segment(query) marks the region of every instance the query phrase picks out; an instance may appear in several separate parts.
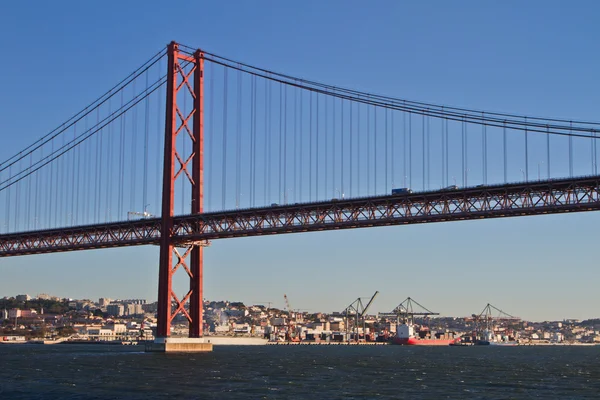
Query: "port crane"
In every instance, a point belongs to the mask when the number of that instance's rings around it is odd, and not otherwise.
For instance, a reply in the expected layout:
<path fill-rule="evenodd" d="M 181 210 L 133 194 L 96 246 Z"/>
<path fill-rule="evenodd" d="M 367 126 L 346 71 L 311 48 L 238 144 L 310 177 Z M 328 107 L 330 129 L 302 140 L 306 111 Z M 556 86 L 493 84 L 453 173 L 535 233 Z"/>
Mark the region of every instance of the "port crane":
<path fill-rule="evenodd" d="M 350 340 L 349 333 L 349 326 L 350 318 L 354 318 L 353 330 L 357 341 L 359 340 L 359 336 L 358 331 L 359 323 L 362 319 L 363 335 L 365 332 L 365 318 L 366 313 L 376 297 L 379 293 L 377 290 L 370 299 L 366 305 L 367 306 L 363 305 L 362 298 L 358 298 L 347 307 L 342 313 L 345 317 L 346 323 L 346 334 L 348 341 Z M 366 340 L 366 334 L 365 337 Z"/>
<path fill-rule="evenodd" d="M 388 313 L 383 313 L 377 314 L 381 317 L 393 318 L 394 316 L 397 320 L 397 323 L 403 322 L 408 324 L 413 322 L 414 317 L 417 316 L 428 317 L 432 315 L 439 315 L 439 313 L 430 310 L 420 304 L 416 301 L 410 297 L 408 297 L 396 307 L 392 311 Z"/>
<path fill-rule="evenodd" d="M 481 313 L 477 315 L 473 314 L 472 317 L 475 324 L 476 337 L 489 341 L 496 330 L 496 322 L 517 322 L 521 320 L 520 318 L 511 315 L 496 307 L 489 303 L 484 308 Z M 496 312 L 496 316 L 494 316 L 494 311 Z"/>
<path fill-rule="evenodd" d="M 288 298 L 286 294 L 284 294 L 284 298 L 286 307 L 288 312 L 288 323 L 286 335 L 286 341 L 297 342 L 301 340 L 294 334 L 293 330 L 294 326 L 292 323 L 292 314 L 293 312 L 290 305 Z"/>
<path fill-rule="evenodd" d="M 266 304 L 267 305 L 267 309 L 271 309 L 271 305 L 274 303 L 270 301 L 258 301 L 254 303 L 256 304 L 254 305 L 262 305 Z"/>

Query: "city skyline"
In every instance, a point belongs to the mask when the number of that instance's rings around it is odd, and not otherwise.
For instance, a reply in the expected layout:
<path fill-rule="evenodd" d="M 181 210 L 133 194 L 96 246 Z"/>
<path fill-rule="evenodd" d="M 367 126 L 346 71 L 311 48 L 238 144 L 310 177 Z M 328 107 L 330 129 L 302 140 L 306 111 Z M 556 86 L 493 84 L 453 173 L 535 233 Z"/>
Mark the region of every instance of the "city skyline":
<path fill-rule="evenodd" d="M 139 298 L 118 298 L 102 297 L 95 299 L 87 297 L 77 298 L 58 296 L 45 293 L 40 293 L 36 295 L 31 295 L 27 293 L 4 296 L 0 300 L 16 301 L 17 306 L 0 308 L 0 312 L 5 313 L 9 312 L 14 313 L 16 309 L 25 313 L 30 312 L 37 315 L 48 314 L 43 306 L 40 314 L 38 300 L 67 304 L 77 311 L 86 310 L 93 314 L 96 309 L 105 309 L 109 306 L 122 305 L 126 307 L 120 309 L 120 314 L 114 316 L 135 316 L 139 317 L 144 314 L 151 319 L 156 318 L 156 312 L 151 311 L 137 312 L 138 308 L 130 310 L 126 309 L 129 304 L 137 307 L 148 306 L 151 310 L 156 310 L 157 302 Z M 600 320 L 600 318 L 579 319 L 566 317 L 562 319 L 528 320 L 500 309 L 493 304 L 489 303 L 481 310 L 468 315 L 441 314 L 422 305 L 413 298 L 408 297 L 393 309 L 383 312 L 372 312 L 373 301 L 364 315 L 371 318 L 384 319 L 391 319 L 395 313 L 400 316 L 406 303 L 410 298 L 414 312 L 432 312 L 433 314 L 424 318 L 439 319 L 462 319 L 469 320 L 477 316 L 487 315 L 492 318 L 510 318 L 526 322 L 538 323 L 553 322 L 580 322 Z M 275 302 L 268 301 L 260 303 L 245 302 L 233 299 L 212 299 L 204 298 L 204 306 L 215 304 L 223 304 L 227 307 L 240 308 L 262 308 L 266 310 L 272 310 L 283 313 L 290 313 L 302 316 L 317 315 L 321 314 L 335 317 L 346 314 L 348 309 L 352 316 L 357 299 L 346 309 L 329 311 L 321 310 L 311 310 L 294 308 L 288 309 L 286 303 L 290 300 L 284 300 L 284 305 L 280 306 Z M 361 297 L 363 305 L 378 295 L 374 295 L 370 297 Z M 113 314 L 107 309 L 107 318 Z M 51 310 L 50 314 L 55 314 Z"/>
<path fill-rule="evenodd" d="M 94 28 L 73 36 L 85 19 L 69 17 L 68 28 L 46 21 L 47 15 L 63 19 L 58 8 L 43 5 L 31 11 L 18 4 L 7 6 L 0 42 L 11 53 L 27 49 L 43 60 L 44 67 L 11 63 L 0 67 L 0 83 L 6 90 L 0 94 L 0 129 L 7 144 L 0 149 L 1 161 L 43 135 L 171 40 L 204 47 L 226 56 L 322 82 L 425 101 L 497 111 L 595 120 L 599 83 L 594 79 L 600 60 L 592 51 L 597 31 L 592 17 L 599 7 L 591 1 L 565 9 L 560 2 L 535 2 L 525 5 L 464 5 L 461 13 L 451 6 L 399 5 L 389 1 L 365 10 L 345 2 L 297 7 L 265 2 L 261 9 L 242 4 L 225 16 L 221 8 L 190 6 L 201 18 L 194 28 L 182 25 L 156 30 L 153 25 L 176 13 L 155 3 L 139 11 L 147 20 L 134 22 L 89 5 L 79 5 L 71 11 L 81 17 L 97 11 L 114 27 L 108 30 L 96 20 L 91 22 Z M 214 241 L 205 252 L 205 298 L 283 304 L 283 294 L 288 294 L 293 308 L 309 309 L 324 305 L 324 311 L 340 311 L 357 298 L 381 291 L 373 310 L 387 312 L 409 295 L 440 314 L 467 315 L 477 312 L 488 302 L 528 320 L 598 318 L 597 269 L 594 249 L 599 213 L 586 213 L 419 225 Z M 75 298 L 89 292 L 91 297 L 137 297 L 155 301 L 157 292 L 158 248 L 151 247 L 8 258 L 0 261 L 0 298 L 8 292 L 63 293 Z M 21 125 L 35 108 L 36 118 L 26 126 Z M 93 84 L 82 88 L 79 81 L 94 76 Z M 291 12 L 297 16 L 293 23 L 280 17 Z M 19 73 L 29 77 L 26 83 L 13 78 Z M 549 27 L 559 24 L 563 27 L 559 34 Z M 34 99 L 29 95 L 32 87 L 39 88 Z M 175 284 L 180 291 L 186 291 L 182 281 Z M 518 178 L 521 173 L 517 168 L 510 173 Z M 308 31 L 301 21 L 311 21 Z M 413 21 L 406 15 L 421 15 Z"/>

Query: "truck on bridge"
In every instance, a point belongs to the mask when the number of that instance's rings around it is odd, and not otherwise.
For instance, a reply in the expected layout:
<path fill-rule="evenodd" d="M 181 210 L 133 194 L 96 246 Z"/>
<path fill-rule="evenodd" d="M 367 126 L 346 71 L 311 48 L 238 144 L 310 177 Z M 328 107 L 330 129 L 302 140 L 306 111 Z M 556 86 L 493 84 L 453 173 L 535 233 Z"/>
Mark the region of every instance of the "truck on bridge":
<path fill-rule="evenodd" d="M 391 194 L 393 195 L 397 195 L 410 194 L 413 192 L 412 189 L 408 188 L 395 188 L 397 189 L 392 189 Z"/>

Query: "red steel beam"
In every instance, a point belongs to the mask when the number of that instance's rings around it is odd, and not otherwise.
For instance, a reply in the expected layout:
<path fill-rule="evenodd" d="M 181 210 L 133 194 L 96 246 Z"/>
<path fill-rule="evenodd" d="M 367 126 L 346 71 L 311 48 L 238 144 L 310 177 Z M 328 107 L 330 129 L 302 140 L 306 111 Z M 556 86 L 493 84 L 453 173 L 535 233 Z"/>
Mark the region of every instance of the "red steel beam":
<path fill-rule="evenodd" d="M 172 241 L 172 231 L 174 211 L 174 195 L 175 181 L 174 176 L 175 170 L 176 128 L 177 73 L 176 69 L 178 50 L 178 46 L 174 41 L 168 45 L 167 88 L 165 126 L 163 182 L 161 223 L 161 233 L 160 241 L 158 298 L 157 311 L 157 337 L 165 337 L 170 335 L 171 307 L 172 265 L 173 246 Z"/>
<path fill-rule="evenodd" d="M 435 191 L 396 196 L 382 196 L 250 209 L 207 213 L 173 217 L 173 242 L 182 247 L 199 240 L 210 240 L 226 238 L 393 225 L 535 215 L 600 210 L 600 177 L 583 177 L 570 179 L 460 189 L 455 191 Z M 158 244 L 161 234 L 161 222 L 158 218 L 60 229 L 0 235 L 0 257 L 149 244 Z"/>
<path fill-rule="evenodd" d="M 192 198 L 191 206 L 193 215 L 201 215 L 203 212 L 204 147 L 203 120 L 203 86 L 204 56 L 200 51 L 196 51 L 194 55 L 194 60 L 196 67 L 194 71 L 194 82 L 193 86 L 194 94 L 193 139 L 193 145 Z M 190 256 L 190 291 L 191 295 L 189 309 L 190 322 L 189 331 L 189 337 L 202 337 L 203 331 L 203 246 L 193 245 Z"/>

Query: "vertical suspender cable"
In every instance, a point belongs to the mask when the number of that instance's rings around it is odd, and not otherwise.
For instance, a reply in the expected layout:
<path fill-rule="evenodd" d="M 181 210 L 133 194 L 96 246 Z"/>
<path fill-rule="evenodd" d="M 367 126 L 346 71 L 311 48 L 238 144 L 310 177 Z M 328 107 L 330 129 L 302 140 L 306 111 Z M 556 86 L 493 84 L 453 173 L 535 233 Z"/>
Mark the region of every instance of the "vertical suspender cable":
<path fill-rule="evenodd" d="M 594 175 L 594 167 L 595 163 L 594 156 L 594 151 L 595 143 L 594 136 L 594 132 L 592 131 L 590 138 L 590 146 L 591 166 L 591 174 Z"/>
<path fill-rule="evenodd" d="M 106 156 L 107 160 L 106 189 L 105 197 L 106 207 L 106 213 L 105 220 L 107 221 L 111 220 L 111 214 L 112 210 L 110 201 L 111 201 L 112 187 L 111 183 L 112 181 L 112 174 L 113 164 L 112 160 L 113 150 L 113 123 L 108 125 L 108 142 Z M 147 127 L 148 126 L 149 104 L 146 104 L 146 134 L 145 132 L 146 146 L 145 165 L 144 174 L 147 174 L 147 148 L 148 146 L 147 142 L 148 138 Z M 112 98 L 109 99 L 108 114 L 111 115 L 112 111 Z M 148 86 L 148 77 L 146 71 L 146 89 Z M 147 175 L 145 176 L 145 190 L 147 187 Z M 146 102 L 148 102 L 148 98 L 146 96 Z"/>
<path fill-rule="evenodd" d="M 482 158 L 483 178 L 483 184 L 487 184 L 487 125 L 484 123 L 482 126 Z M 485 116 L 483 112 L 482 113 L 482 120 L 484 120 Z"/>
<path fill-rule="evenodd" d="M 280 82 L 279 91 L 279 150 L 279 163 L 278 167 L 279 177 L 279 186 L 278 190 L 279 198 L 279 203 L 282 204 L 282 170 L 283 168 L 282 161 L 283 129 L 283 87 Z"/>
<path fill-rule="evenodd" d="M 547 127 L 546 142 L 546 149 L 547 155 L 546 153 L 547 159 L 547 179 L 550 179 L 550 138 L 549 127 L 547 124 L 546 129 Z"/>
<path fill-rule="evenodd" d="M 384 121 L 384 137 L 385 141 L 384 148 L 384 162 L 385 166 L 384 171 L 384 192 L 387 193 L 388 191 L 388 150 L 389 152 L 388 143 L 388 110 L 389 109 L 385 108 Z"/>
<path fill-rule="evenodd" d="M 366 145 L 367 157 L 367 193 L 371 193 L 370 190 L 370 180 L 371 158 L 371 149 L 370 126 L 370 111 L 371 107 L 367 105 L 367 133 L 366 137 L 367 147 Z"/>
<path fill-rule="evenodd" d="M 223 113 L 223 118 L 222 151 L 222 168 L 221 179 L 222 189 L 221 187 L 222 195 L 222 210 L 224 210 L 226 205 L 227 173 L 227 128 L 228 94 L 228 70 L 226 66 L 224 69 L 224 80 Z"/>
<path fill-rule="evenodd" d="M 101 211 L 102 207 L 102 197 L 101 195 L 103 188 L 102 188 L 103 170 L 104 165 L 103 160 L 104 147 L 103 132 L 103 128 L 98 132 L 100 147 L 99 145 L 98 165 L 99 163 L 98 174 L 98 189 L 97 193 L 98 197 L 98 209 L 97 222 L 100 223 L 101 221 L 102 215 Z"/>
<path fill-rule="evenodd" d="M 94 162 L 95 160 L 94 177 L 94 187 L 93 210 L 93 222 L 98 224 L 98 211 L 99 207 L 98 198 L 99 182 L 98 184 L 99 168 L 100 149 L 101 147 L 100 140 L 100 136 L 98 133 L 96 136 L 96 148 Z M 97 111 L 96 125 L 97 127 L 99 120 L 99 116 Z M 131 185 L 133 188 L 133 183 Z"/>
<path fill-rule="evenodd" d="M 465 186 L 468 186 L 468 171 L 469 173 L 468 164 L 468 123 L 464 122 L 465 142 L 465 152 L 464 150 L 465 157 L 464 178 Z"/>
<path fill-rule="evenodd" d="M 267 138 L 268 147 L 267 164 L 267 180 L 268 200 L 267 198 L 264 200 L 269 201 L 272 197 L 271 181 L 272 175 L 272 113 L 272 83 L 269 79 L 268 84 L 268 115 Z"/>
<path fill-rule="evenodd" d="M 283 186 L 284 200 L 287 204 L 288 193 L 287 184 L 287 125 L 287 97 L 288 99 L 287 91 L 288 85 L 285 85 L 284 90 L 284 118 L 283 139 L 284 141 L 283 146 Z"/>
<path fill-rule="evenodd" d="M 446 187 L 445 178 L 446 174 L 445 169 L 446 168 L 445 163 L 446 163 L 445 156 L 445 138 L 444 119 L 440 119 L 441 125 L 441 148 L 440 146 L 441 152 L 441 183 L 442 187 Z"/>
<path fill-rule="evenodd" d="M 126 114 L 121 115 L 120 134 L 120 142 L 119 147 L 120 151 L 119 158 L 119 204 L 118 217 L 122 219 L 125 215 L 123 208 L 124 200 L 125 196 L 124 192 L 125 162 L 125 144 Z M 121 90 L 121 108 L 123 107 L 124 101 L 124 90 Z M 91 182 L 91 177 L 87 177 L 89 182 Z M 87 193 L 91 193 L 88 187 Z M 89 162 L 91 161 L 91 157 L 88 157 Z M 90 175 L 91 173 L 91 165 L 90 167 Z M 87 122 L 86 124 L 86 131 L 87 129 Z M 87 203 L 91 205 L 91 202 Z"/>
<path fill-rule="evenodd" d="M 315 96 L 316 98 L 316 127 L 315 150 L 315 157 L 316 161 L 315 174 L 315 180 L 316 184 L 315 191 L 315 199 L 318 200 L 319 198 L 319 181 L 320 171 L 319 164 L 320 166 L 319 159 L 319 148 L 320 136 L 319 123 L 320 125 L 319 116 L 319 95 L 317 92 Z"/>
<path fill-rule="evenodd" d="M 597 175 L 597 148 L 596 137 L 596 133 L 595 129 L 592 133 L 592 137 L 593 157 L 592 166 L 594 175 Z"/>
<path fill-rule="evenodd" d="M 299 123 L 300 138 L 299 139 L 299 188 L 298 199 L 300 202 L 304 198 L 303 187 L 303 149 L 304 143 L 303 120 L 303 90 L 300 90 L 300 96 L 299 103 L 300 101 L 299 110 L 300 114 Z"/>
<path fill-rule="evenodd" d="M 325 161 L 324 166 L 325 186 L 324 191 L 326 197 L 328 193 L 328 183 L 329 179 L 328 172 L 328 143 L 329 139 L 328 130 L 328 107 L 329 97 L 325 95 L 325 108 L 324 112 L 325 116 L 325 131 L 324 129 L 325 135 L 324 147 Z"/>
<path fill-rule="evenodd" d="M 205 179 L 204 188 L 208 189 L 208 196 L 204 196 L 207 200 L 207 209 L 212 212 L 212 203 L 214 183 L 215 171 L 214 173 L 213 162 L 214 158 L 213 154 L 214 150 L 214 115 L 214 87 L 215 65 L 209 62 L 210 74 L 209 104 L 210 110 L 209 108 L 208 133 L 207 137 L 208 141 L 208 152 L 207 156 L 208 174 L 204 175 L 209 179 Z"/>
<path fill-rule="evenodd" d="M 264 171 L 263 184 L 263 204 L 266 205 L 268 204 L 267 191 L 267 178 L 268 170 L 267 165 L 270 155 L 267 150 L 268 138 L 267 134 L 268 118 L 268 90 L 269 86 L 268 85 L 269 82 L 266 78 L 264 81 L 264 98 L 265 102 L 264 111 L 264 124 L 263 128 L 264 144 L 263 155 L 264 153 L 263 166 Z"/>
<path fill-rule="evenodd" d="M 10 200 L 8 195 L 10 190 L 10 185 L 7 189 L 0 194 L 4 196 L 3 209 L 4 207 L 5 217 L 3 222 L 0 227 L 0 231 L 5 233 L 9 233 L 9 227 L 8 229 L 9 223 L 10 210 L 9 204 L 10 206 Z M 6 173 L 0 170 L 0 175 L 7 174 L 7 177 L 3 179 L 10 179 L 10 170 L 11 172 L 10 165 Z M 42 182 L 46 181 L 43 178 Z M 43 158 L 43 152 L 42 155 Z"/>
<path fill-rule="evenodd" d="M 525 171 L 526 181 L 529 181 L 529 175 L 528 170 L 529 172 L 528 153 L 528 132 L 527 125 L 525 125 Z M 525 123 L 527 123 L 527 117 L 525 117 Z"/>
<path fill-rule="evenodd" d="M 26 197 L 25 199 L 27 204 L 26 209 L 26 218 L 24 226 L 27 230 L 31 229 L 30 226 L 31 210 L 32 206 L 31 205 L 31 201 L 33 196 L 31 194 L 31 186 L 32 178 L 31 176 L 27 178 L 27 190 Z M 33 163 L 32 160 L 32 155 L 31 153 L 29 157 L 30 161 L 29 165 L 30 169 Z"/>
<path fill-rule="evenodd" d="M 391 127 L 391 187 L 394 188 L 395 184 L 395 178 L 394 180 L 395 172 L 395 151 L 394 138 L 395 134 L 394 127 L 394 110 L 393 112 L 392 110 L 390 119 Z"/>
<path fill-rule="evenodd" d="M 293 126 L 294 124 L 293 134 L 294 138 L 293 139 L 293 175 L 294 179 L 293 184 L 293 195 L 294 203 L 296 202 L 298 190 L 297 182 L 298 162 L 298 126 L 298 117 L 297 113 L 298 109 L 298 88 L 294 88 L 294 113 Z"/>
<path fill-rule="evenodd" d="M 333 135 L 332 158 L 332 173 L 333 181 L 332 179 L 333 185 L 334 193 L 333 197 L 335 197 L 336 181 L 337 174 L 336 173 L 337 168 L 336 159 L 337 159 L 336 154 L 337 145 L 336 118 L 336 100 L 335 96 L 332 100 L 332 106 L 333 110 L 332 115 Z"/>
<path fill-rule="evenodd" d="M 431 172 L 430 163 L 430 152 L 431 148 L 430 135 L 430 118 L 431 117 L 427 116 L 427 129 L 426 133 L 427 137 L 427 183 L 427 189 L 431 188 L 430 187 L 430 170 Z"/>
<path fill-rule="evenodd" d="M 422 145 L 422 190 L 426 189 L 425 183 L 426 177 L 426 151 L 425 118 L 425 113 L 423 113 L 422 116 L 422 135 L 421 139 Z"/>
<path fill-rule="evenodd" d="M 80 151 L 71 152 L 71 187 L 71 197 L 70 217 L 71 215 L 70 225 L 74 225 L 76 222 L 75 210 L 75 206 L 77 195 L 77 181 L 76 158 Z M 76 135 L 76 124 L 73 124 L 73 131 L 74 133 L 73 137 L 75 141 Z M 109 101 L 109 115 L 110 113 L 110 106 L 112 98 Z"/>
<path fill-rule="evenodd" d="M 351 100 L 349 103 L 349 197 L 353 197 L 353 138 L 353 103 Z"/>
<path fill-rule="evenodd" d="M 130 211 L 135 211 L 135 203 L 137 191 L 136 177 L 137 155 L 137 107 L 133 107 L 132 112 L 132 127 L 131 150 L 131 156 L 132 158 L 130 163 L 131 175 L 131 179 L 129 187 L 130 189 Z M 136 80 L 134 80 L 132 90 L 132 98 L 136 97 Z M 101 143 L 100 148 L 99 159 L 101 159 Z M 98 192 L 100 189 L 100 184 L 98 181 Z M 98 204 L 98 211 L 99 213 L 100 204 Z M 101 142 L 101 131 L 99 136 Z M 100 171 L 98 168 L 98 174 Z"/>
<path fill-rule="evenodd" d="M 93 202 L 91 198 L 93 191 L 92 185 L 93 181 L 93 150 L 94 145 L 92 141 L 84 144 L 85 153 L 83 157 L 84 164 L 83 169 L 83 176 L 82 178 L 83 182 L 82 192 L 83 196 L 82 203 L 82 223 L 93 223 L 93 209 L 90 209 Z M 88 132 L 88 118 L 85 118 L 84 132 Z M 50 186 L 53 186 L 53 182 L 48 182 Z M 52 187 L 50 188 L 50 195 L 52 192 Z"/>
<path fill-rule="evenodd" d="M 15 204 L 14 219 L 14 223 L 15 231 L 19 231 L 20 229 L 19 222 L 20 200 L 20 190 L 21 182 L 18 182 L 15 186 Z M 19 162 L 19 167 L 21 171 L 22 169 L 22 159 L 20 159 Z M 58 168 L 57 166 L 57 170 L 61 170 Z"/>
<path fill-rule="evenodd" d="M 31 223 L 32 229 L 36 230 L 40 229 L 39 222 L 39 206 L 42 200 L 42 196 L 40 192 L 40 188 L 39 177 L 42 171 L 35 171 L 35 181 L 34 188 L 35 194 L 33 200 L 34 201 L 33 210 L 32 225 Z M 73 155 L 73 159 L 75 160 L 75 155 Z M 30 179 L 34 179 L 33 177 Z M 1 233 L 1 226 L 0 231 Z"/>
<path fill-rule="evenodd" d="M 242 94 L 243 76 L 241 70 L 238 69 L 236 82 L 237 86 L 236 107 L 236 119 L 235 148 L 235 204 L 236 208 L 240 208 L 241 180 L 241 140 L 242 132 L 241 134 L 242 126 Z M 251 108 L 252 104 L 250 104 Z"/>
<path fill-rule="evenodd" d="M 272 199 L 271 179 L 272 179 L 272 131 L 272 83 L 269 79 L 268 86 L 268 116 L 267 139 L 268 145 L 267 168 L 267 182 L 268 198 Z"/>
<path fill-rule="evenodd" d="M 446 155 L 445 159 L 446 165 L 446 186 L 449 186 L 449 134 L 449 123 L 448 119 L 445 119 L 445 151 Z"/>
<path fill-rule="evenodd" d="M 506 122 L 504 122 L 503 131 L 503 152 L 504 160 L 503 164 L 504 168 L 504 183 L 507 183 L 507 143 L 506 126 Z"/>
<path fill-rule="evenodd" d="M 26 182 L 21 180 L 17 183 L 17 187 L 15 199 L 15 203 L 17 207 L 15 214 L 15 225 L 18 231 L 24 229 L 21 227 L 26 225 L 23 220 L 23 215 L 21 215 L 21 210 L 23 210 L 23 214 L 26 214 L 24 208 L 27 208 L 27 206 L 21 197 L 26 196 L 26 192 L 21 195 L 21 190 L 25 191 L 25 187 L 23 187 Z M 62 201 L 60 202 L 61 208 L 61 217 L 64 210 L 64 203 L 66 203 L 67 197 L 66 188 L 65 190 L 66 182 L 65 176 L 67 173 L 67 168 L 63 168 L 64 163 L 64 159 L 60 159 L 56 161 L 59 163 L 59 171 L 64 172 L 60 174 L 63 179 L 61 190 Z M 23 168 L 23 163 L 26 159 L 22 158 L 19 162 L 19 168 L 22 172 Z M 65 141 L 65 139 L 63 135 L 63 145 Z"/>
<path fill-rule="evenodd" d="M 409 124 L 408 122 L 409 130 L 408 144 L 409 160 L 409 181 L 408 179 L 409 184 L 408 187 L 410 188 L 414 187 L 412 185 L 412 113 L 409 112 Z"/>
<path fill-rule="evenodd" d="M 7 232 L 11 232 L 10 227 L 10 216 L 12 212 L 11 205 L 11 186 L 9 186 L 6 191 L 6 211 L 5 220 L 7 225 L 6 230 Z M 10 165 L 8 169 L 8 174 L 9 178 L 12 177 L 12 165 Z M 50 194 L 49 198 L 51 199 L 52 189 L 52 185 L 50 185 Z M 51 169 L 53 165 L 53 163 L 52 162 L 51 165 Z M 51 180 L 52 178 L 52 172 L 50 178 Z M 53 147 L 53 140 L 52 142 L 52 149 Z M 50 213 L 47 214 L 50 216 Z M 51 225 L 51 223 L 48 224 Z"/>
<path fill-rule="evenodd" d="M 361 121 L 360 117 L 361 113 L 361 104 L 360 101 L 357 105 L 357 130 L 356 128 L 357 134 L 357 152 L 356 150 L 357 158 L 357 196 L 360 196 L 362 192 L 361 183 L 361 175 L 362 171 L 361 166 L 361 159 L 360 154 L 362 133 L 361 126 Z"/>
<path fill-rule="evenodd" d="M 402 136 L 403 158 L 403 173 L 402 171 L 403 187 L 406 188 L 407 186 L 407 179 L 406 181 L 407 173 L 407 147 L 406 124 L 406 112 L 402 112 L 403 117 Z"/>
<path fill-rule="evenodd" d="M 312 92 L 309 92 L 309 201 L 313 201 L 312 194 L 312 176 L 313 174 L 312 169 L 313 165 L 312 154 L 312 124 L 313 116 L 312 111 L 313 113 L 312 104 Z"/>
<path fill-rule="evenodd" d="M 344 141 L 344 103 L 342 98 L 341 100 L 341 168 L 340 172 L 341 174 L 340 195 L 343 199 L 344 195 Z"/>
<path fill-rule="evenodd" d="M 65 197 L 63 201 L 64 202 L 65 222 L 65 226 L 73 226 L 74 217 L 73 217 L 75 197 L 75 167 L 74 169 L 75 161 L 75 154 L 71 152 L 67 153 L 62 161 L 63 167 L 67 169 L 65 172 Z M 32 179 L 30 177 L 28 180 Z"/>
<path fill-rule="evenodd" d="M 143 180 L 143 205 L 142 212 L 146 212 L 148 199 L 148 163 L 149 159 L 148 155 L 149 147 L 149 128 L 150 106 L 148 91 L 148 71 L 146 71 L 146 86 L 145 109 L 144 132 L 144 157 Z M 109 156 L 108 167 L 111 172 L 111 164 L 112 166 L 111 157 L 112 152 L 110 149 L 112 142 L 112 135 L 110 130 L 109 133 Z M 110 207 L 108 200 L 110 191 L 110 172 L 109 174 L 109 180 L 107 183 L 107 207 Z"/>
<path fill-rule="evenodd" d="M 55 195 L 55 219 L 54 226 L 58 228 L 60 219 L 61 198 L 61 181 L 62 173 L 59 162 L 55 160 L 56 168 L 56 172 Z M 18 185 L 15 192 L 18 193 Z M 64 136 L 63 138 L 63 145 L 64 143 Z M 18 201 L 17 204 L 18 207 Z"/>
<path fill-rule="evenodd" d="M 569 143 L 569 148 L 568 146 L 569 153 L 569 176 L 573 178 L 573 142 L 572 129 L 571 130 L 570 128 Z M 571 121 L 570 124 L 571 129 L 572 127 L 572 123 Z"/>
<path fill-rule="evenodd" d="M 257 93 L 258 89 L 256 76 L 253 76 L 253 98 L 252 102 L 254 106 L 253 115 L 253 133 L 252 156 L 252 183 L 253 181 L 252 190 L 252 207 L 254 207 L 256 203 L 256 191 L 257 187 L 256 170 L 257 156 L 256 158 L 257 148 Z"/>
<path fill-rule="evenodd" d="M 465 184 L 465 132 L 465 117 L 463 116 L 461 127 L 461 163 L 462 161 L 461 167 L 462 185 L 464 188 Z"/>
<path fill-rule="evenodd" d="M 43 227 L 41 217 L 42 219 L 41 209 L 43 201 L 46 197 L 43 189 L 44 187 L 44 170 L 38 172 L 36 175 L 36 200 L 35 223 L 34 229 L 42 229 Z M 44 151 L 43 146 L 40 150 L 41 156 L 42 160 Z M 77 160 L 79 163 L 79 155 L 81 151 L 77 152 Z M 77 170 L 79 175 L 79 165 L 77 165 Z M 41 175 L 41 182 L 38 180 Z M 77 201 L 76 205 L 79 203 Z"/>
<path fill-rule="evenodd" d="M 374 194 L 377 194 L 377 164 L 378 160 L 377 155 L 377 143 L 378 145 L 377 136 L 377 109 L 375 106 L 373 110 L 374 126 Z"/>
<path fill-rule="evenodd" d="M 255 158 L 254 160 L 255 140 L 255 116 L 256 118 L 255 110 L 256 106 L 255 99 L 255 90 L 256 78 L 255 76 L 251 76 L 250 84 L 251 88 L 250 93 L 250 141 L 249 152 L 250 158 L 249 177 L 250 175 L 249 200 L 250 206 L 254 208 L 254 193 L 255 187 L 254 172 Z"/>

